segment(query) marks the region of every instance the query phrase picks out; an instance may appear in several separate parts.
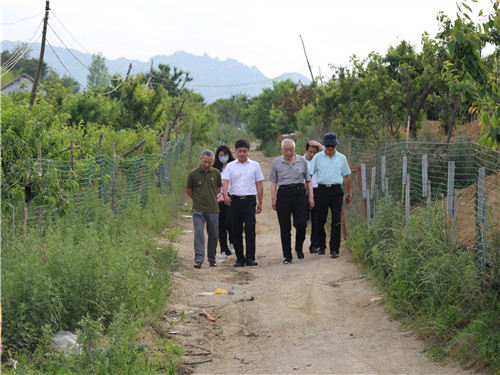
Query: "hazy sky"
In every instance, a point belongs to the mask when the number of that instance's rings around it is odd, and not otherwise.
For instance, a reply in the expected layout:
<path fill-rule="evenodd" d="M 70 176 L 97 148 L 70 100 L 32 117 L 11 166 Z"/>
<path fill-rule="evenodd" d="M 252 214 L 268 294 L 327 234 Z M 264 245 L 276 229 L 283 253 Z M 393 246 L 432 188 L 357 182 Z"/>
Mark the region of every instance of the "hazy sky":
<path fill-rule="evenodd" d="M 138 0 L 134 1 L 126 0 L 50 0 L 51 12 L 49 19 L 48 39 L 52 46 L 64 46 L 58 37 L 70 48 L 92 53 L 101 52 L 108 60 L 123 57 L 145 61 L 156 55 L 169 55 L 180 50 L 197 55 L 205 53 L 221 60 L 232 58 L 248 66 L 256 66 L 266 77 L 273 78 L 285 72 L 299 72 L 310 77 L 299 34 L 302 36 L 314 75 L 330 73 L 329 64 L 346 65 L 353 54 L 364 59 L 372 50 L 384 54 L 390 45 L 396 45 L 403 39 L 419 45 L 422 33 L 426 31 L 434 37 L 438 30 L 437 13 L 443 10 L 452 20 L 456 18 L 457 6 L 455 0 L 207 0 Z M 42 29 L 37 30 L 43 17 L 46 0 L 2 0 L 2 40 L 20 41 L 41 40 Z M 472 9 L 492 10 L 491 0 L 480 0 Z"/>

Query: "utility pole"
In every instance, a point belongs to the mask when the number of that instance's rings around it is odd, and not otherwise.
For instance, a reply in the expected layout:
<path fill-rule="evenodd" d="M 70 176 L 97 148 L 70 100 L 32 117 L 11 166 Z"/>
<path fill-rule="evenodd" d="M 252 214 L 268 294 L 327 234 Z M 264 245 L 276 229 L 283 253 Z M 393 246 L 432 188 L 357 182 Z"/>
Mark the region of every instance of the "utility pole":
<path fill-rule="evenodd" d="M 127 82 L 128 79 L 131 71 L 132 65 L 132 63 L 130 63 L 128 69 L 127 74 L 123 83 Z M 120 101 L 122 101 L 124 94 L 124 87 L 123 85 L 121 92 Z"/>
<path fill-rule="evenodd" d="M 45 12 L 44 23 L 42 35 L 42 39 L 40 53 L 37 70 L 33 85 L 33 86 L 30 98 L 30 107 L 32 107 L 34 103 L 36 95 L 36 92 L 40 75 L 42 65 L 43 61 L 45 46 L 47 27 L 50 7 L 49 6 L 49 0 L 46 1 Z"/>

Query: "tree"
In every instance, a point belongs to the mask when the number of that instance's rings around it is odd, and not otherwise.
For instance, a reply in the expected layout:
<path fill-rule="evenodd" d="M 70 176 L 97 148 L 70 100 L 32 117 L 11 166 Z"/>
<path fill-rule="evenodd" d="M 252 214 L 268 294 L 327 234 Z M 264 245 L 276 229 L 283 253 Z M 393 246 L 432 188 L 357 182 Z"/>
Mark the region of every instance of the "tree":
<path fill-rule="evenodd" d="M 436 59 L 436 45 L 434 41 L 429 38 L 426 33 L 422 38 L 422 53 L 417 53 L 412 45 L 403 40 L 396 48 L 390 47 L 385 59 L 388 64 L 389 72 L 391 77 L 402 84 L 407 114 L 410 120 L 410 137 L 416 137 L 417 133 L 417 125 L 421 111 L 426 101 L 434 86 L 434 82 L 440 77 Z"/>
<path fill-rule="evenodd" d="M 311 100 L 312 94 L 308 88 L 304 87 L 299 88 L 292 80 L 288 79 L 284 81 L 273 81 L 273 87 L 264 89 L 260 95 L 252 99 L 248 107 L 244 112 L 245 117 L 248 123 L 248 130 L 264 142 L 273 142 L 279 134 L 284 134 L 296 131 L 298 127 L 297 120 L 297 115 Z"/>
<path fill-rule="evenodd" d="M 475 101 L 470 111 L 480 114 L 481 137 L 478 142 L 488 147 L 496 148 L 500 143 L 500 129 L 499 125 L 500 113 L 500 69 L 500 11 L 499 0 L 493 1 L 493 9 L 484 17 L 484 10 L 479 11 L 479 16 L 486 18 L 484 22 L 476 24 L 471 20 L 471 9 L 464 0 L 458 7 L 457 19 L 452 23 L 446 15 L 441 15 L 440 20 L 443 26 L 442 38 L 446 41 L 448 50 L 453 59 L 447 61 L 443 73 L 443 77 L 449 84 L 460 88 L 462 92 L 471 96 Z M 488 42 L 494 47 L 494 51 L 490 56 L 482 57 L 481 53 Z"/>
<path fill-rule="evenodd" d="M 158 70 L 153 68 L 150 73 L 145 73 L 142 75 L 143 83 L 150 83 L 151 87 L 155 89 L 161 86 L 166 90 L 167 90 L 170 96 L 175 97 L 181 96 L 182 93 L 186 91 L 185 85 L 193 80 L 189 73 L 182 70 L 178 70 L 174 65 L 173 70 L 170 65 L 162 64 L 158 64 Z"/>
<path fill-rule="evenodd" d="M 109 71 L 107 67 L 105 59 L 101 53 L 92 55 L 92 62 L 89 67 L 89 73 L 87 76 L 87 87 L 91 90 L 99 92 L 110 85 L 110 78 Z"/>
<path fill-rule="evenodd" d="M 249 107 L 250 100 L 248 96 L 244 94 L 240 94 L 236 95 L 232 95 L 230 98 L 220 98 L 209 106 L 218 114 L 219 124 L 224 125 L 230 125 L 239 127 L 244 121 L 244 110 Z"/>
<path fill-rule="evenodd" d="M 38 65 L 38 59 L 34 58 L 28 58 L 30 52 L 28 51 L 12 68 L 13 71 L 16 72 L 16 76 L 25 73 L 29 75 L 34 78 L 35 77 Z M 3 50 L 1 54 L 2 65 L 6 65 L 6 64 L 10 59 L 13 64 L 16 57 L 16 53 L 12 53 L 7 50 Z M 46 63 L 42 61 L 41 72 L 41 77 L 44 78 L 49 69 Z M 2 81 L 2 85 L 9 82 Z M 16 51 L 20 48 L 21 47 L 16 47 Z"/>

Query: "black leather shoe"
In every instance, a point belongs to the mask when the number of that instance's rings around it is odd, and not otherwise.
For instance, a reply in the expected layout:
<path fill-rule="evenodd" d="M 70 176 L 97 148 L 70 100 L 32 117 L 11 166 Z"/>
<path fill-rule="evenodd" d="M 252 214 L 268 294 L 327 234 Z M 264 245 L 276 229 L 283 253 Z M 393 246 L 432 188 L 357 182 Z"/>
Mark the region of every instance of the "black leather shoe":
<path fill-rule="evenodd" d="M 330 258 L 338 258 L 339 256 L 338 252 L 334 251 L 332 251 L 330 256 L 332 257 Z"/>
<path fill-rule="evenodd" d="M 246 265 L 244 264 L 246 263 L 237 261 L 234 265 L 234 267 L 243 267 Z"/>
<path fill-rule="evenodd" d="M 258 264 L 257 262 L 253 260 L 248 260 L 250 261 L 246 261 L 246 266 L 257 266 Z"/>
<path fill-rule="evenodd" d="M 318 252 L 318 254 L 323 255 L 325 254 L 325 249 L 321 249 L 321 247 Z"/>
<path fill-rule="evenodd" d="M 319 251 L 320 250 L 316 247 L 311 245 L 309 249 L 311 254 L 318 253 Z"/>
<path fill-rule="evenodd" d="M 302 252 L 297 252 L 297 255 L 298 259 L 304 259 L 304 253 Z"/>

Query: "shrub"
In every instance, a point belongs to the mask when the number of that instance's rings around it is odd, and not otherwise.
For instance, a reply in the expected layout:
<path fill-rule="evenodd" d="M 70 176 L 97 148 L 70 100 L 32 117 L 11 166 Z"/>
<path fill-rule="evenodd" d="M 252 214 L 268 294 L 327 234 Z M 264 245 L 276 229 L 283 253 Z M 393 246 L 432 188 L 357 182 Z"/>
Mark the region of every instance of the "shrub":
<path fill-rule="evenodd" d="M 4 315 L 4 329 L 3 341 L 5 352 L 34 352 L 44 334 L 44 327 L 49 324 L 53 333 L 61 329 L 74 331 L 83 317 L 95 320 L 102 319 L 104 327 L 112 327 L 117 314 L 122 310 L 126 321 L 139 321 L 157 316 L 162 311 L 170 291 L 170 272 L 179 265 L 175 250 L 169 244 L 159 244 L 154 238 L 158 231 L 171 223 L 176 214 L 179 203 L 175 194 L 164 196 L 151 194 L 146 207 L 131 205 L 119 214 L 114 215 L 105 207 L 98 205 L 83 207 L 58 219 L 41 234 L 35 229 L 24 238 L 11 236 L 2 231 L 2 304 Z"/>

